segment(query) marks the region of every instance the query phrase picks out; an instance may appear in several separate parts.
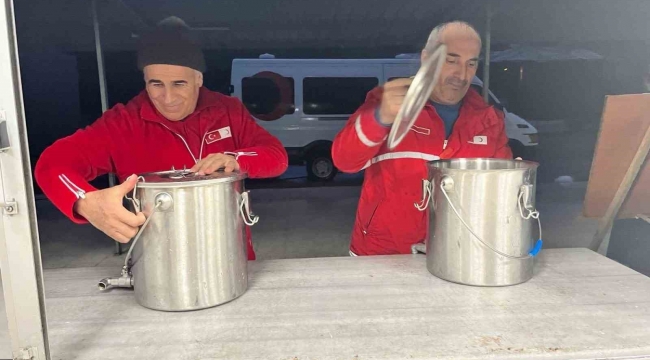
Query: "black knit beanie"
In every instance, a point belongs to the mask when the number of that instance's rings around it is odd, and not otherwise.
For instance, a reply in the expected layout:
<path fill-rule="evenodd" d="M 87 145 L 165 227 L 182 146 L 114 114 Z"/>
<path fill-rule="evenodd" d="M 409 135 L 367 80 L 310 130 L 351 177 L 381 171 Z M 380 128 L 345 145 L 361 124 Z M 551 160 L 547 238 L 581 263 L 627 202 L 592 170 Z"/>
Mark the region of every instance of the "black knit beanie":
<path fill-rule="evenodd" d="M 152 30 L 142 36 L 139 43 L 137 57 L 137 64 L 139 69 L 143 70 L 145 66 L 155 64 L 162 64 L 182 66 L 191 68 L 203 73 L 206 69 L 206 65 L 203 53 L 200 46 L 190 35 L 190 30 L 182 20 L 176 17 L 171 17 L 162 21 Z"/>

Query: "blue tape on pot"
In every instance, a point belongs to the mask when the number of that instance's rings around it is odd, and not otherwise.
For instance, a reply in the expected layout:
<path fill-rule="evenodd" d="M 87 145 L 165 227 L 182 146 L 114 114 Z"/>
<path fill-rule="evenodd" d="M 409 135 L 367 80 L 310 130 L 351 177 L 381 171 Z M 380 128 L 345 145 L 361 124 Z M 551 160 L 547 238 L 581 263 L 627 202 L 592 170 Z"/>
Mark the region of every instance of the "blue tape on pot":
<path fill-rule="evenodd" d="M 533 248 L 529 253 L 530 256 L 534 257 L 541 251 L 543 243 L 542 239 L 538 239 L 535 244 Z"/>

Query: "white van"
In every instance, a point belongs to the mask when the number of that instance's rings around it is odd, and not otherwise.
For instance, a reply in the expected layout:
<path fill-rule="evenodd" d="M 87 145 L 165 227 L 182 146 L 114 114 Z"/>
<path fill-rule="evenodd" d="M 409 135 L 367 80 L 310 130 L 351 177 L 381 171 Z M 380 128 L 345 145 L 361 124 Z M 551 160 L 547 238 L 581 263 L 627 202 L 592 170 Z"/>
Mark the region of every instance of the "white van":
<path fill-rule="evenodd" d="M 261 125 L 282 142 L 289 154 L 291 165 L 301 165 L 305 163 L 309 180 L 330 180 L 338 173 L 331 159 L 331 145 L 334 138 L 344 125 L 352 113 L 358 109 L 371 89 L 394 78 L 414 76 L 419 67 L 419 60 L 411 58 L 379 59 L 275 59 L 272 55 L 264 54 L 258 59 L 234 59 L 232 64 L 231 85 L 231 94 L 240 99 Z M 496 97 L 490 92 L 491 103 L 506 112 L 506 129 L 512 147 L 516 154 L 524 148 L 537 145 L 537 132 L 534 127 L 516 115 L 505 111 Z M 482 87 L 482 82 L 476 77 L 472 85 Z"/>

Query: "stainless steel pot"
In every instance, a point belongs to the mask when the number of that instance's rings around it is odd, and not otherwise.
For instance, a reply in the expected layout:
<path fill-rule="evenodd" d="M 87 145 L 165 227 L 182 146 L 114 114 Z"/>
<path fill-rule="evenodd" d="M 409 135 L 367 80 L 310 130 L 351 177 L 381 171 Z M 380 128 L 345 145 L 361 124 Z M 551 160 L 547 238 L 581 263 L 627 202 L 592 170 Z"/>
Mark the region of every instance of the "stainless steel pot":
<path fill-rule="evenodd" d="M 422 203 L 416 205 L 422 212 L 428 208 L 430 228 L 426 246 L 427 268 L 434 275 L 446 280 L 462 284 L 481 286 L 502 286 L 519 284 L 533 277 L 533 258 L 541 249 L 541 226 L 539 222 L 539 214 L 535 209 L 536 163 L 527 161 L 492 159 L 454 159 L 434 161 L 428 164 L 429 178 L 423 182 L 424 195 Z M 539 239 L 535 242 L 533 237 L 535 220 L 539 226 Z"/>
<path fill-rule="evenodd" d="M 147 215 L 147 220 L 134 239 L 128 254 L 121 278 L 105 279 L 100 282 L 100 289 L 112 286 L 134 287 L 137 302 L 147 308 L 166 311 L 182 311 L 202 309 L 222 304 L 241 296 L 247 290 L 247 253 L 245 225 L 254 225 L 259 219 L 249 213 L 248 193 L 243 190 L 245 174 L 217 172 L 203 177 L 187 171 L 174 170 L 142 175 L 134 191 L 133 202 L 135 208 Z"/>

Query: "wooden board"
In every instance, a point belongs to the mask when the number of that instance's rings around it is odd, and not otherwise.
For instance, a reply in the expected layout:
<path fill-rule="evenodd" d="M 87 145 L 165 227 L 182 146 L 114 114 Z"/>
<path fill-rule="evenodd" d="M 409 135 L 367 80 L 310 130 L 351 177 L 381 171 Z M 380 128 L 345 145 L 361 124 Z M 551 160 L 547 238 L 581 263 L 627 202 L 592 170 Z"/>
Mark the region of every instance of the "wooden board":
<path fill-rule="evenodd" d="M 650 94 L 606 96 L 599 137 L 596 146 L 583 210 L 584 216 L 596 218 L 603 216 L 611 202 L 637 150 L 646 131 L 650 125 Z M 639 174 L 636 182 L 631 189 L 627 199 L 621 208 L 618 218 L 632 218 L 639 214 L 650 214 L 650 162 L 646 161 Z"/>

